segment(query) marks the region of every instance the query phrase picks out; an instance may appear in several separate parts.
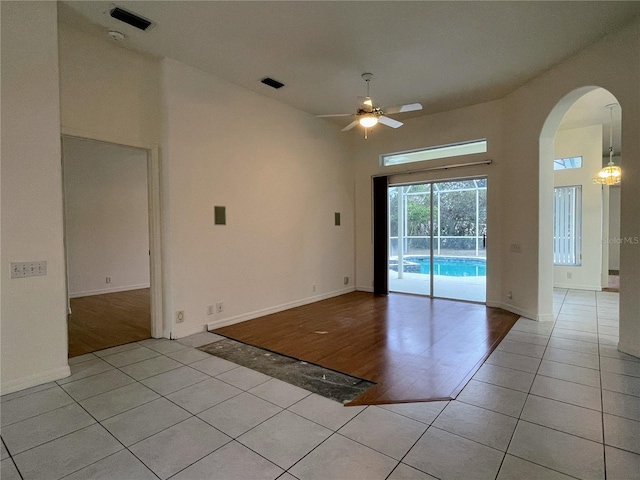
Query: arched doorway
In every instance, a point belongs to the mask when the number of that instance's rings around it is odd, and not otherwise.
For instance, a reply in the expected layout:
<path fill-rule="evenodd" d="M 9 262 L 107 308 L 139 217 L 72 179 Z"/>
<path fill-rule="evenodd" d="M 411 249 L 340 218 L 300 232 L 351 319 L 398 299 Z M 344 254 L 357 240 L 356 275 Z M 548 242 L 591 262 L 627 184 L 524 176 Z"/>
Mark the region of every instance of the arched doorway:
<path fill-rule="evenodd" d="M 539 256 L 538 260 L 539 282 L 538 309 L 542 320 L 553 320 L 553 287 L 558 281 L 558 272 L 554 275 L 553 219 L 554 213 L 554 159 L 556 159 L 556 136 L 561 127 L 578 129 L 593 125 L 602 125 L 607 141 L 603 143 L 603 148 L 608 149 L 608 138 L 610 123 L 608 119 L 611 111 L 607 106 L 618 103 L 616 98 L 607 90 L 594 86 L 590 86 L 577 89 L 568 94 L 557 103 L 548 116 L 540 134 L 539 203 Z M 601 213 L 595 221 L 603 223 L 596 225 L 597 229 L 592 230 L 588 239 L 595 247 L 590 254 L 594 255 L 593 251 L 600 247 L 597 265 L 602 283 L 608 279 L 609 261 L 608 245 L 604 241 L 608 234 L 603 219 L 608 218 L 608 190 L 604 190 L 602 197 Z M 614 126 L 617 147 L 616 151 L 620 152 L 620 108 L 617 108 Z M 590 167 L 594 172 L 584 172 L 592 176 L 602 165 L 598 164 Z M 600 285 L 596 285 L 592 282 L 593 288 L 599 290 Z M 584 186 L 593 190 L 592 184 Z M 592 224 L 594 219 L 590 217 Z M 568 278 L 572 275 L 567 273 Z"/>

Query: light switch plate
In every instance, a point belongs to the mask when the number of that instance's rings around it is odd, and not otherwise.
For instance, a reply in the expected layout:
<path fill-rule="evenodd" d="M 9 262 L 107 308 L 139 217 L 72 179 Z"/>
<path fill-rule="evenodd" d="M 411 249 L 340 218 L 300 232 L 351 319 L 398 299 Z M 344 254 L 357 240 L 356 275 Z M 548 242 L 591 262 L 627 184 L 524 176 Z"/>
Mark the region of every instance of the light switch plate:
<path fill-rule="evenodd" d="M 34 261 L 32 262 L 11 262 L 11 279 L 20 278 L 30 277 L 37 276 L 43 276 L 47 274 L 47 261 Z"/>

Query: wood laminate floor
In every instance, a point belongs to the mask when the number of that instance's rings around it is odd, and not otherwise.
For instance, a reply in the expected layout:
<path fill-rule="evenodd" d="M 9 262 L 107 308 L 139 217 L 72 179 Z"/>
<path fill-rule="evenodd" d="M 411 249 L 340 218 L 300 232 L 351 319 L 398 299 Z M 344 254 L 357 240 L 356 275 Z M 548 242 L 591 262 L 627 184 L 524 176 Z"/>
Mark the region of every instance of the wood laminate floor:
<path fill-rule="evenodd" d="M 348 294 L 233 325 L 214 330 L 218 334 L 354 376 L 375 382 L 375 386 L 354 400 L 350 405 L 378 404 L 451 399 L 455 397 L 511 328 L 519 317 L 503 310 L 470 303 L 400 294 L 381 296 L 363 292 L 354 292 Z"/>
<path fill-rule="evenodd" d="M 150 338 L 151 334 L 150 299 L 150 288 L 115 293 L 74 298 L 70 300 L 72 314 L 68 315 L 69 357 L 72 357 L 115 346 Z"/>

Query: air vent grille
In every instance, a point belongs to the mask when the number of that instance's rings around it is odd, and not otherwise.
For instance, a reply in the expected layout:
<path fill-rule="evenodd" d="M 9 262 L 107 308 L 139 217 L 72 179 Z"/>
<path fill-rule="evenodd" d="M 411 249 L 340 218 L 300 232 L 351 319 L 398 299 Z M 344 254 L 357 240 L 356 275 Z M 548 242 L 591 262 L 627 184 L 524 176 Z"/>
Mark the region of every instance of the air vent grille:
<path fill-rule="evenodd" d="M 261 83 L 262 83 L 271 87 L 275 89 L 279 89 L 283 87 L 285 85 L 284 84 L 278 81 L 268 77 L 261 79 Z"/>
<path fill-rule="evenodd" d="M 152 22 L 137 15 L 131 12 L 125 10 L 119 7 L 115 7 L 110 10 L 110 16 L 114 18 L 130 25 L 134 27 L 144 31 L 148 29 L 152 24 Z"/>

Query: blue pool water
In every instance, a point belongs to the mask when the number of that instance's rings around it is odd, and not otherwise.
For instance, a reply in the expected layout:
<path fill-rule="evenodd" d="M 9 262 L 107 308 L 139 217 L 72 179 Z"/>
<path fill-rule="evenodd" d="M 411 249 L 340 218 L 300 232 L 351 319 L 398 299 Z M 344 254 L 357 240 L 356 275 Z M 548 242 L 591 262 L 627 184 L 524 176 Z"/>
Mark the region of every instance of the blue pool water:
<path fill-rule="evenodd" d="M 486 276 L 486 259 L 475 259 L 451 257 L 436 257 L 434 260 L 434 274 L 438 275 L 459 277 L 482 276 Z M 408 272 L 426 274 L 430 273 L 430 257 L 404 257 L 405 266 L 403 271 Z M 397 271 L 397 265 L 391 268 Z"/>

